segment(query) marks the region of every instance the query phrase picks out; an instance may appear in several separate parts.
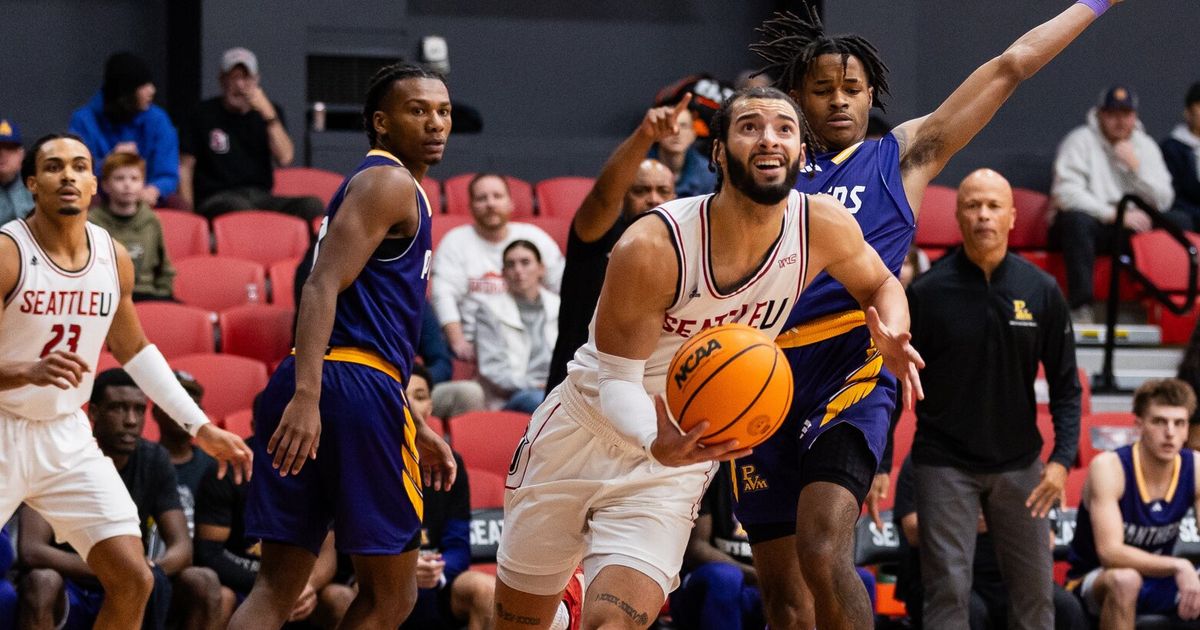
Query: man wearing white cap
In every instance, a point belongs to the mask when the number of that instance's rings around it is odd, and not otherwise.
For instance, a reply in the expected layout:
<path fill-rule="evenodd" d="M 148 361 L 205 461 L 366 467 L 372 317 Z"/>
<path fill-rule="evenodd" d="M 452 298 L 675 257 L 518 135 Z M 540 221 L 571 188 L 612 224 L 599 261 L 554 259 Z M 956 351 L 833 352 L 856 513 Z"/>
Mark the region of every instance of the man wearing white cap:
<path fill-rule="evenodd" d="M 259 83 L 259 70 L 256 56 L 248 49 L 239 47 L 224 51 L 221 60 L 219 79 L 222 95 L 202 102 L 189 119 L 180 136 L 180 194 L 197 212 L 210 218 L 232 211 L 250 209 L 268 209 L 295 215 L 308 220 L 321 214 L 324 209 L 320 201 L 312 197 L 278 197 L 271 195 L 274 167 L 291 165 L 294 155 L 294 146 L 286 130 L 280 107 L 268 98 Z"/>

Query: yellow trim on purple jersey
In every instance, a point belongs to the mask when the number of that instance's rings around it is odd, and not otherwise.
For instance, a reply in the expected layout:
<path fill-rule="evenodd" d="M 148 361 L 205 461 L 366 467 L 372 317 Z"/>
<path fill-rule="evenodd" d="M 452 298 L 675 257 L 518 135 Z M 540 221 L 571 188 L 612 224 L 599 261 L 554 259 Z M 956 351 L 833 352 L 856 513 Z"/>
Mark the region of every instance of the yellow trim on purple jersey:
<path fill-rule="evenodd" d="M 783 348 L 792 348 L 815 344 L 843 334 L 865 324 L 865 313 L 860 310 L 851 310 L 830 314 L 796 326 L 780 334 L 776 339 L 776 344 Z"/>

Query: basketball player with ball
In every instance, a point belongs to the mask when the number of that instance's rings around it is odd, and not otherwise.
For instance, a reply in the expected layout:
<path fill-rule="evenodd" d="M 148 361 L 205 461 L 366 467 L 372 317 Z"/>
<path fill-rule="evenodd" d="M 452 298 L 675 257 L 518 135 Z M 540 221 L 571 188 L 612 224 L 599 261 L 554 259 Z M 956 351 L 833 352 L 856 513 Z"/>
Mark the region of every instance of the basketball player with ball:
<path fill-rule="evenodd" d="M 90 151 L 77 136 L 62 134 L 43 137 L 33 144 L 22 170 L 36 206 L 32 214 L 0 226 L 0 295 L 4 296 L 0 345 L 0 524 L 6 521 L 23 502 L 51 523 L 59 541 L 67 541 L 86 562 L 107 593 L 94 624 L 98 629 L 139 627 L 154 580 L 144 554 L 137 509 L 111 460 L 100 451 L 81 406 L 90 399 L 96 362 L 105 343 L 142 391 L 195 438 L 197 445 L 220 461 L 219 477 L 231 466 L 237 481 L 250 474 L 252 453 L 240 438 L 211 424 L 174 375 L 160 352 L 145 338 L 133 304 L 134 268 L 128 251 L 101 228 L 87 222 L 87 209 L 97 188 Z"/>
<path fill-rule="evenodd" d="M 708 414 L 685 434 L 672 422 L 660 395 L 668 388 L 670 362 L 687 339 L 724 324 L 740 323 L 774 339 L 800 293 L 817 273 L 827 271 L 847 288 L 869 314 L 869 328 L 889 367 L 920 395 L 917 369 L 924 364 L 909 343 L 907 303 L 899 283 L 864 240 L 856 222 L 833 197 L 803 195 L 792 190 L 803 162 L 802 117 L 794 101 L 774 88 L 751 88 L 730 96 L 715 117 L 712 160 L 718 171 L 717 194 L 670 201 L 634 222 L 615 246 L 587 343 L 576 354 L 565 379 L 536 411 L 514 455 L 507 480 L 506 515 L 498 557 L 495 624 L 498 629 L 565 627 L 565 620 L 554 617 L 563 588 L 581 560 L 587 584 L 582 613 L 584 627 L 649 627 L 677 579 L 698 502 L 721 460 L 744 456 L 750 450 L 736 440 L 701 443 L 708 429 L 733 420 Z M 769 371 L 735 369 L 743 382 L 724 386 L 728 396 L 750 401 L 742 390 L 771 391 Z M 747 345 L 721 331 L 711 341 Z M 784 401 L 762 400 L 763 408 L 787 409 Z"/>

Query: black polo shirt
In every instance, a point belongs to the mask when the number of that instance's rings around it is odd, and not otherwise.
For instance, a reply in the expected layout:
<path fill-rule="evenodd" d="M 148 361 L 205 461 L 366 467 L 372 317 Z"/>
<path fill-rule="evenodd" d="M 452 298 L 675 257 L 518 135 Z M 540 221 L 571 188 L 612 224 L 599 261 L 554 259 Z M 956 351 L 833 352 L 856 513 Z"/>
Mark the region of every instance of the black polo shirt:
<path fill-rule="evenodd" d="M 975 472 L 999 472 L 1024 468 L 1038 458 L 1043 443 L 1037 427 L 1034 386 L 1039 362 L 1044 366 L 1049 387 L 1056 442 L 1050 459 L 1070 468 L 1078 451 L 1081 404 L 1072 328 L 1067 303 L 1053 278 L 1016 254 L 1009 253 L 988 279 L 960 248 L 949 253 L 909 287 L 908 295 L 912 320 L 913 344 L 927 363 L 920 375 L 926 397 L 916 405 L 917 425 L 912 454 L 917 465 L 951 466 Z"/>

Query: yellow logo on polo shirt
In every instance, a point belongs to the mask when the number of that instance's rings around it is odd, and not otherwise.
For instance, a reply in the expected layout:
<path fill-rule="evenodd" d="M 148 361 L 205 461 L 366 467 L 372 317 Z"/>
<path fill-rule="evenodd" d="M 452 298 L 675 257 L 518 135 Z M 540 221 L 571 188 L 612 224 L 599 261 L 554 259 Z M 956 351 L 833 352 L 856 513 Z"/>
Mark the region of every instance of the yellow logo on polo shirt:
<path fill-rule="evenodd" d="M 1033 321 L 1033 315 L 1027 309 L 1025 300 L 1013 300 L 1014 318 L 1019 321 Z"/>
<path fill-rule="evenodd" d="M 12 135 L 13 130 L 11 124 L 6 120 L 0 120 L 0 136 L 8 136 Z"/>

